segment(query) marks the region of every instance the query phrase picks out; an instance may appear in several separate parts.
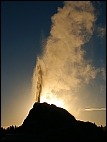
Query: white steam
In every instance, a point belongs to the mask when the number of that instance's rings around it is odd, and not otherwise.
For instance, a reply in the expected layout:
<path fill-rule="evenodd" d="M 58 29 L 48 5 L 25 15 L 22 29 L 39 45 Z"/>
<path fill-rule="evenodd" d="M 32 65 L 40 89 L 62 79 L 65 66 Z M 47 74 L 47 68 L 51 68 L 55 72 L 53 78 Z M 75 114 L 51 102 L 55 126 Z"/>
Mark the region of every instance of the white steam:
<path fill-rule="evenodd" d="M 55 98 L 59 100 L 63 100 L 64 104 L 73 104 L 72 102 L 76 99 L 75 95 L 76 89 L 82 85 L 82 84 L 86 84 L 90 82 L 90 80 L 95 78 L 97 73 L 94 67 L 86 61 L 84 57 L 85 53 L 83 49 L 84 44 L 89 41 L 91 37 L 93 34 L 93 25 L 96 19 L 94 13 L 94 9 L 92 3 L 88 1 L 66 1 L 63 8 L 58 8 L 58 12 L 51 17 L 52 19 L 52 25 L 50 33 L 50 35 L 48 38 L 42 54 L 38 59 L 36 64 L 38 64 L 41 66 L 42 74 L 42 84 L 41 101 L 47 100 L 51 100 Z M 33 82 L 34 92 L 37 90 L 35 83 L 37 82 L 35 74 L 36 70 L 35 68 L 33 78 Z"/>

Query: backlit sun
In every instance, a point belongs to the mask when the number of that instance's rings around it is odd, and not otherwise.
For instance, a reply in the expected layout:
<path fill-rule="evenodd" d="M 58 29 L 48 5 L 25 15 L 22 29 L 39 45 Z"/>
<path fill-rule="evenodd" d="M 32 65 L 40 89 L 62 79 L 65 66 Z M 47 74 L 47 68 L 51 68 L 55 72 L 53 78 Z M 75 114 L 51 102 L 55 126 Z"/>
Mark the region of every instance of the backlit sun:
<path fill-rule="evenodd" d="M 44 95 L 41 95 L 40 101 L 41 103 L 46 102 L 49 104 L 53 104 L 57 106 L 58 107 L 64 108 L 64 103 L 62 99 L 61 101 L 61 99 L 56 97 L 51 93 L 52 94 L 48 93 L 50 94 L 46 93 L 48 94 L 45 93 Z"/>

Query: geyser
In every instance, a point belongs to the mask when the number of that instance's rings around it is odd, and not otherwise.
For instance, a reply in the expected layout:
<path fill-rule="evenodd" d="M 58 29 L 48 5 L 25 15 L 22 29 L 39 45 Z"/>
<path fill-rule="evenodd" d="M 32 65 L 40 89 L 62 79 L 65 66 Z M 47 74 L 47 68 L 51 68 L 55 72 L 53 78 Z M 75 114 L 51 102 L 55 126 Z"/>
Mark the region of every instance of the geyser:
<path fill-rule="evenodd" d="M 40 96 L 42 89 L 42 73 L 41 66 L 38 61 L 37 63 L 34 74 L 34 79 L 35 77 L 34 83 L 35 81 L 34 85 L 35 91 L 34 90 L 35 94 L 35 100 L 36 102 L 40 102 Z"/>
<path fill-rule="evenodd" d="M 95 78 L 97 73 L 95 68 L 87 61 L 85 60 L 84 55 L 85 55 L 84 46 L 90 39 L 93 34 L 93 25 L 95 21 L 96 18 L 94 14 L 94 8 L 91 2 L 87 1 L 66 1 L 63 8 L 58 8 L 58 12 L 51 17 L 52 23 L 50 34 L 50 35 L 47 39 L 46 45 L 43 48 L 43 53 L 38 58 L 36 62 L 36 66 L 34 70 L 33 79 L 33 90 L 35 94 L 36 98 L 36 101 L 40 102 L 40 97 L 42 102 L 44 101 L 51 102 L 57 105 L 59 101 L 59 104 L 64 105 L 65 103 L 66 110 L 68 104 L 72 106 L 73 102 L 75 99 L 75 93 L 78 87 L 81 87 L 82 84 L 87 84 L 91 81 L 90 80 Z"/>

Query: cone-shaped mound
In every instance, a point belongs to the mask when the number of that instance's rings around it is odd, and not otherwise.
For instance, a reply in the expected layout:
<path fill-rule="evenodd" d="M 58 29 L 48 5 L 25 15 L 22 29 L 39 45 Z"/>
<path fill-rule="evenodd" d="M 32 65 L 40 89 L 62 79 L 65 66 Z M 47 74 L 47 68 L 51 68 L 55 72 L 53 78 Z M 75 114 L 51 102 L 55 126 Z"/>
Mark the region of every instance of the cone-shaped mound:
<path fill-rule="evenodd" d="M 3 141 L 8 141 L 13 142 L 20 141 L 29 142 L 33 141 L 38 142 L 57 142 L 55 141 L 62 142 L 66 142 L 70 141 L 75 142 L 97 141 L 100 142 L 105 141 L 105 130 L 103 130 L 99 127 L 98 127 L 94 124 L 90 122 L 77 121 L 74 117 L 74 116 L 69 113 L 69 112 L 62 108 L 60 108 L 52 104 L 52 105 L 45 103 L 36 103 L 32 106 L 34 107 L 30 110 L 28 115 L 23 122 L 23 124 L 17 128 L 14 132 L 8 134 L 10 135 L 5 135 L 5 140 L 3 137 Z"/>
<path fill-rule="evenodd" d="M 76 119 L 68 112 L 64 109 L 62 108 L 56 107 L 56 106 L 52 104 L 50 105 L 46 103 L 35 103 L 33 106 L 33 107 L 30 111 L 28 115 L 24 121 L 22 125 L 22 127 L 26 127 L 27 128 L 25 129 L 30 132 L 33 131 L 33 128 L 35 133 L 35 127 L 37 131 L 43 131 L 47 129 L 48 130 L 53 129 L 51 130 L 56 129 L 54 130 L 59 129 L 66 129 L 67 126 L 68 128 L 71 124 L 73 125 L 76 121 Z M 28 130 L 27 129 L 28 127 Z"/>

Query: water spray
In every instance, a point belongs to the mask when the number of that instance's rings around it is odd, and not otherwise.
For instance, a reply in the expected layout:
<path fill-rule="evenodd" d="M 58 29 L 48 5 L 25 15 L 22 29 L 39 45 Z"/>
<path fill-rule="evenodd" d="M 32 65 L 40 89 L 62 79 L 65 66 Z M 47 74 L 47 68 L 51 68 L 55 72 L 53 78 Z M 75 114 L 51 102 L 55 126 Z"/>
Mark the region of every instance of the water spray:
<path fill-rule="evenodd" d="M 68 1 L 64 2 L 64 7 L 58 9 L 58 12 L 54 14 L 51 18 L 52 22 L 52 24 L 49 37 L 47 38 L 45 46 L 43 43 L 43 51 L 40 57 L 39 55 L 36 62 L 36 66 L 34 70 L 33 77 L 33 94 L 34 92 L 36 98 L 36 102 L 40 102 L 40 97 L 42 102 L 44 101 L 56 104 L 63 104 L 58 102 L 64 102 L 68 107 L 68 103 L 73 112 L 73 104 L 75 104 L 78 93 L 77 92 L 77 88 L 81 88 L 84 83 L 84 85 L 89 83 L 91 79 L 95 79 L 97 72 L 96 68 L 85 59 L 85 44 L 89 41 L 93 34 L 93 29 L 94 23 L 96 19 L 94 12 L 94 8 L 91 2 L 87 1 Z"/>
<path fill-rule="evenodd" d="M 37 64 L 36 69 L 36 74 L 37 78 L 36 85 L 36 101 L 39 102 L 40 102 L 40 98 L 42 87 L 42 72 L 40 64 Z"/>

